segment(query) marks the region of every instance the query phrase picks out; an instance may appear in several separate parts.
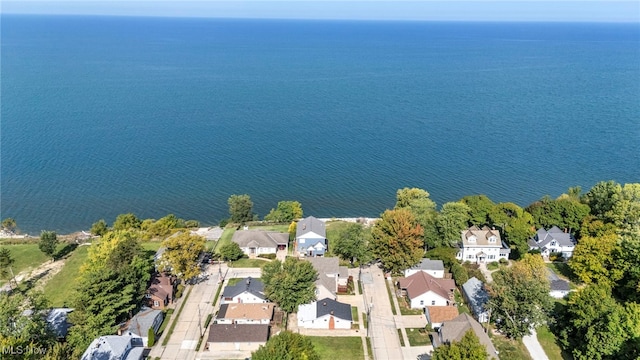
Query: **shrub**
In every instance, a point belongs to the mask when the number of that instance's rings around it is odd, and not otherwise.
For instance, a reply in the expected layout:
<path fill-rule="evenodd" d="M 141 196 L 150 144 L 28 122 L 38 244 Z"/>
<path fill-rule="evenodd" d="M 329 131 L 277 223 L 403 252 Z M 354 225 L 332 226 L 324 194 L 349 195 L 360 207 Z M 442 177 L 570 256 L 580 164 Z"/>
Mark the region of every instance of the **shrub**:
<path fill-rule="evenodd" d="M 499 263 L 503 265 L 507 265 L 509 262 L 508 260 L 504 258 L 500 258 Z"/>
<path fill-rule="evenodd" d="M 451 272 L 453 276 L 453 278 L 456 283 L 456 284 L 461 285 L 468 281 L 469 277 L 469 275 L 466 269 L 460 265 L 456 263 L 454 263 L 451 267 Z"/>
<path fill-rule="evenodd" d="M 260 258 L 262 258 L 274 260 L 276 258 L 276 254 L 274 253 L 270 253 L 268 254 L 261 254 L 257 256 Z"/>
<path fill-rule="evenodd" d="M 176 291 L 175 296 L 176 299 L 181 297 L 183 293 L 185 286 L 183 284 L 179 284 Z"/>
<path fill-rule="evenodd" d="M 495 270 L 499 268 L 499 263 L 495 261 L 494 261 L 487 264 L 487 269 L 490 270 Z"/>
<path fill-rule="evenodd" d="M 152 347 L 155 343 L 155 333 L 153 327 L 150 327 L 148 331 L 148 342 L 147 346 L 150 347 Z"/>
<path fill-rule="evenodd" d="M 220 254 L 224 260 L 233 261 L 237 260 L 243 256 L 244 254 L 238 244 L 234 242 L 230 242 L 230 243 L 225 244 L 220 248 L 219 252 Z"/>
<path fill-rule="evenodd" d="M 219 222 L 219 226 L 222 228 L 225 228 L 228 223 L 229 223 L 229 219 L 223 219 Z"/>
<path fill-rule="evenodd" d="M 549 256 L 549 260 L 553 262 L 554 261 L 563 261 L 563 256 L 561 252 L 551 252 Z"/>

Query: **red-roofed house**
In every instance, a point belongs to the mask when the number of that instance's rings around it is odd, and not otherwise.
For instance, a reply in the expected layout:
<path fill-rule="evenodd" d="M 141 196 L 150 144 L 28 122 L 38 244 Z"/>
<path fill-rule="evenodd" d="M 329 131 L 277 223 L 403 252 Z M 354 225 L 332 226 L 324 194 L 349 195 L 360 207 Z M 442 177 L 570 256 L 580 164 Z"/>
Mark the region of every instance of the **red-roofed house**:
<path fill-rule="evenodd" d="M 455 282 L 451 279 L 442 279 L 436 278 L 422 271 L 407 277 L 399 279 L 398 284 L 399 288 L 403 291 L 403 295 L 406 295 L 410 302 L 412 308 L 417 308 L 421 309 L 427 306 L 447 306 L 454 303 L 454 296 Z"/>

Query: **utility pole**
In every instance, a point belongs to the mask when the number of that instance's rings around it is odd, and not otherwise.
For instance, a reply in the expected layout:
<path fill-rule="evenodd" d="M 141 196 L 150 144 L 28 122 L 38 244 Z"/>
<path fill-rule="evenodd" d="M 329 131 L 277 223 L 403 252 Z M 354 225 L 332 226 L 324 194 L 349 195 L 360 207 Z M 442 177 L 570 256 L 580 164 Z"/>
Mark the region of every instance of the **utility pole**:
<path fill-rule="evenodd" d="M 202 327 L 201 314 L 200 310 L 200 306 L 198 303 L 198 318 L 199 334 L 201 338 L 203 336 Z"/>

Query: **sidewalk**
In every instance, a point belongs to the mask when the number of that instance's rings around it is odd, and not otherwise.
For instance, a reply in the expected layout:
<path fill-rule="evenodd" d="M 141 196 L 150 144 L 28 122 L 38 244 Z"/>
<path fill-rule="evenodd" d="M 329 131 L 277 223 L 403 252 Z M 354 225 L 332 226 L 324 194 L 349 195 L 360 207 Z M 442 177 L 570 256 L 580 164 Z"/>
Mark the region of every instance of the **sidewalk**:
<path fill-rule="evenodd" d="M 549 360 L 547 356 L 539 342 L 537 338 L 536 330 L 532 330 L 532 334 L 527 336 L 523 336 L 522 340 L 525 346 L 534 360 Z"/>

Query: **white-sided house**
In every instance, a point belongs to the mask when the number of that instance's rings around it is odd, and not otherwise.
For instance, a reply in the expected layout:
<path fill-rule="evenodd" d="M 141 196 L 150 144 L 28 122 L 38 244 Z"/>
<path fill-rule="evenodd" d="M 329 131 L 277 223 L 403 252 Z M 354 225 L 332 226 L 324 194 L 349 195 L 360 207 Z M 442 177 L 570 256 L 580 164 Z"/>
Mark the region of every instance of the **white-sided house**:
<path fill-rule="evenodd" d="M 568 295 L 571 290 L 570 291 L 570 286 L 568 282 L 564 280 L 560 279 L 556 279 L 558 280 L 551 280 L 550 283 L 550 296 L 560 299 L 563 298 Z"/>
<path fill-rule="evenodd" d="M 398 286 L 402 291 L 402 295 L 406 295 L 410 303 L 410 308 L 422 309 L 426 306 L 447 306 L 454 303 L 454 296 L 455 282 L 451 279 L 441 279 L 435 278 L 424 272 L 418 272 L 410 276 L 399 279 Z"/>
<path fill-rule="evenodd" d="M 309 304 L 303 304 L 299 306 L 297 315 L 299 327 L 310 329 L 351 329 L 352 320 L 351 305 L 338 302 L 329 298 L 325 298 Z"/>
<path fill-rule="evenodd" d="M 242 303 L 240 304 L 222 304 L 217 314 L 215 322 L 219 324 L 264 324 L 268 325 L 273 317 L 275 305 L 273 303 L 247 304 Z"/>
<path fill-rule="evenodd" d="M 148 346 L 148 337 L 149 329 L 152 329 L 156 335 L 164 319 L 164 315 L 161 310 L 146 308 L 142 308 L 120 331 L 120 335 L 132 336 L 141 338 L 144 346 Z"/>
<path fill-rule="evenodd" d="M 327 250 L 328 242 L 326 236 L 326 228 L 325 223 L 312 216 L 306 218 L 299 221 L 296 228 L 296 238 L 295 249 L 299 256 L 308 256 L 310 257 L 323 256 Z"/>
<path fill-rule="evenodd" d="M 278 250 L 286 250 L 288 245 L 289 237 L 289 233 L 284 233 L 265 231 L 243 230 L 239 230 L 234 233 L 232 239 L 233 242 L 237 243 L 244 253 L 250 257 L 255 257 L 261 254 L 276 254 Z"/>
<path fill-rule="evenodd" d="M 260 345 L 265 345 L 270 335 L 270 326 L 262 324 L 239 325 L 235 324 L 211 324 L 209 330 L 209 334 L 207 339 L 208 347 L 210 352 L 239 351 L 254 351 L 258 349 Z M 228 357 L 233 357 L 233 355 Z"/>
<path fill-rule="evenodd" d="M 508 259 L 510 250 L 506 244 L 501 240 L 499 231 L 490 228 L 485 225 L 481 230 L 474 225 L 468 229 L 461 231 L 461 242 L 459 245 L 460 248 L 456 256 L 457 260 L 479 263 L 484 263 L 497 261 L 500 259 Z"/>
<path fill-rule="evenodd" d="M 412 275 L 420 271 L 424 272 L 436 278 L 444 278 L 444 265 L 442 260 L 431 260 L 427 258 L 423 258 L 419 263 L 412 267 L 404 271 L 404 276 L 407 277 Z"/>
<path fill-rule="evenodd" d="M 462 285 L 462 295 L 467 302 L 474 316 L 478 322 L 483 323 L 487 322 L 489 319 L 489 313 L 486 307 L 486 305 L 490 297 L 484 287 L 484 284 L 474 276 Z"/>
<path fill-rule="evenodd" d="M 533 238 L 529 239 L 528 243 L 530 250 L 539 250 L 542 256 L 547 257 L 552 253 L 562 253 L 563 258 L 567 259 L 571 258 L 576 244 L 576 240 L 571 233 L 565 232 L 556 226 L 551 227 L 548 231 L 543 228 L 539 229 Z"/>
<path fill-rule="evenodd" d="M 221 297 L 221 304 L 238 303 L 264 303 L 268 302 L 264 293 L 264 284 L 258 279 L 249 278 L 244 278 L 233 286 L 226 286 Z"/>
<path fill-rule="evenodd" d="M 110 360 L 114 359 L 123 360 L 140 360 L 144 358 L 144 346 L 142 343 L 142 339 L 138 337 L 126 336 L 108 335 L 95 338 L 83 354 L 80 360 Z"/>

